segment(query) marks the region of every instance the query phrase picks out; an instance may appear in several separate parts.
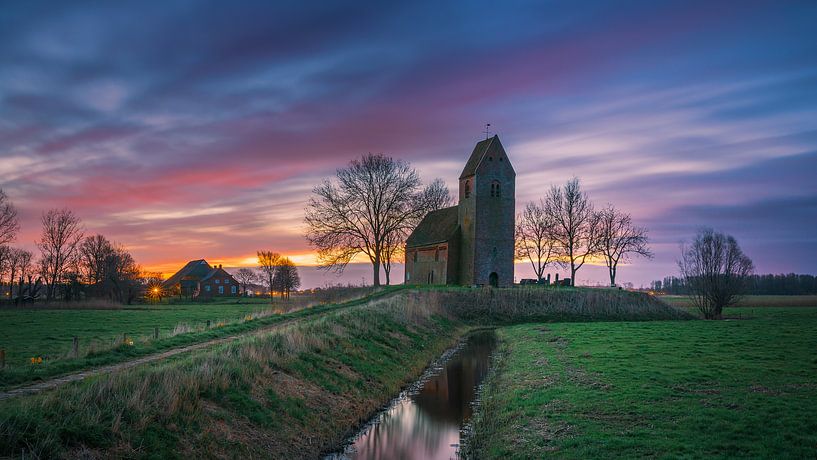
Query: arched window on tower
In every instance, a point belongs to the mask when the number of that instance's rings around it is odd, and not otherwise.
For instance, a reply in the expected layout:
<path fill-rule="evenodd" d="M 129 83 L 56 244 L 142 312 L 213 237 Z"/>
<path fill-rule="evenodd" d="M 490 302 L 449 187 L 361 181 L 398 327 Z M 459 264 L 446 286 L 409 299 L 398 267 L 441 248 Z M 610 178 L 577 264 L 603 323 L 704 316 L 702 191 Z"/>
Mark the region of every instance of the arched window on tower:
<path fill-rule="evenodd" d="M 500 197 L 501 195 L 501 190 L 499 181 L 493 181 L 491 184 L 490 192 L 490 196 L 493 197 Z"/>
<path fill-rule="evenodd" d="M 464 186 L 464 197 L 469 199 L 471 190 L 470 189 L 470 181 L 468 180 L 466 180 Z"/>

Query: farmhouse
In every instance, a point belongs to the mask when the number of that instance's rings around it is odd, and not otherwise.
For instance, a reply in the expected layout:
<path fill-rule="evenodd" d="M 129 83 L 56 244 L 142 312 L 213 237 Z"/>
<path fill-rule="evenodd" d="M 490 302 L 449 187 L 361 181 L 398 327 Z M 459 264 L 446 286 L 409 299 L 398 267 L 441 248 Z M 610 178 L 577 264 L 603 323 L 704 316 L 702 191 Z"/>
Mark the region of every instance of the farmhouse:
<path fill-rule="evenodd" d="M 405 251 L 406 257 L 405 284 L 443 284 L 507 286 L 513 284 L 514 266 L 515 186 L 515 172 L 497 135 L 477 143 L 459 178 L 458 205 L 428 213 L 407 239 Z"/>
<path fill-rule="evenodd" d="M 163 287 L 170 292 L 177 293 L 181 296 L 195 298 L 200 297 L 204 298 L 230 296 L 239 296 L 239 284 L 221 265 L 211 266 L 203 259 L 189 261 L 185 266 L 163 283 Z"/>

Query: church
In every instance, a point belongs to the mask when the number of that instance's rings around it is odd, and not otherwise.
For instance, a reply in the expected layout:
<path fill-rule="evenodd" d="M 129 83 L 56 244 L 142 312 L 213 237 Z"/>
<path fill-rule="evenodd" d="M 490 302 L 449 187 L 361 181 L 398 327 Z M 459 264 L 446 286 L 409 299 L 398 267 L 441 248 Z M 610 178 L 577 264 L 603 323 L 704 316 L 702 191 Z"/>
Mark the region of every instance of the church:
<path fill-rule="evenodd" d="M 514 279 L 515 179 L 516 174 L 497 135 L 477 143 L 459 178 L 458 205 L 428 213 L 407 239 L 405 250 L 405 284 L 410 285 L 426 284 L 475 286 L 487 285 L 502 287 L 513 285 Z"/>

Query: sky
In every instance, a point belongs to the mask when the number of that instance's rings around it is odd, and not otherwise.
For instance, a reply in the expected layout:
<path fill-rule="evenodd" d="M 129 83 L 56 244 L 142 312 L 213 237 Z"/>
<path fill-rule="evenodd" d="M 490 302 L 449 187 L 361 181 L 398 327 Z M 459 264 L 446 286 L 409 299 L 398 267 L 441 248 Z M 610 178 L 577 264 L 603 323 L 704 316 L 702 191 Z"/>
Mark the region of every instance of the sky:
<path fill-rule="evenodd" d="M 82 218 L 87 234 L 101 233 L 128 248 L 146 269 L 171 273 L 193 258 L 233 267 L 253 265 L 257 249 L 277 250 L 301 264 L 305 288 L 327 284 L 371 282 L 370 267 L 357 264 L 340 277 L 315 270 L 315 254 L 304 239 L 303 211 L 313 186 L 362 153 L 382 153 L 411 162 L 426 182 L 440 176 L 456 192 L 458 175 L 487 123 L 499 135 L 517 172 L 517 208 L 576 175 L 597 206 L 612 202 L 648 229 L 655 258 L 635 261 L 620 269 L 619 281 L 640 285 L 676 273 L 679 244 L 705 225 L 734 235 L 761 272 L 817 272 L 817 1 L 398 2 L 215 2 L 170 0 L 159 2 L 5 2 L 0 12 L 0 185 L 19 209 L 22 229 L 15 244 L 33 250 L 43 210 L 68 207 Z M 577 277 L 580 283 L 592 284 L 604 281 L 604 267 L 584 267 Z M 532 276 L 527 264 L 517 264 L 517 279 Z"/>

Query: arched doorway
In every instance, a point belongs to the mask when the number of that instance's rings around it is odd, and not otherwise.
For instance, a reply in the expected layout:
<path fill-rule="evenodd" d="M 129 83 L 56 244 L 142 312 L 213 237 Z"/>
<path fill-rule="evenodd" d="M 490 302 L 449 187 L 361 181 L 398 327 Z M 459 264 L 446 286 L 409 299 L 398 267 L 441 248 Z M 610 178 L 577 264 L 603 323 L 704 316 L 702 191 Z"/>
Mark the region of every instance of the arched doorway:
<path fill-rule="evenodd" d="M 493 287 L 498 287 L 498 275 L 496 272 L 492 272 L 489 276 L 489 284 Z"/>

